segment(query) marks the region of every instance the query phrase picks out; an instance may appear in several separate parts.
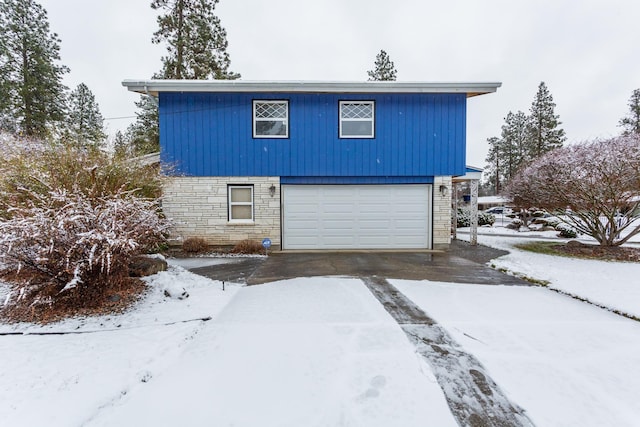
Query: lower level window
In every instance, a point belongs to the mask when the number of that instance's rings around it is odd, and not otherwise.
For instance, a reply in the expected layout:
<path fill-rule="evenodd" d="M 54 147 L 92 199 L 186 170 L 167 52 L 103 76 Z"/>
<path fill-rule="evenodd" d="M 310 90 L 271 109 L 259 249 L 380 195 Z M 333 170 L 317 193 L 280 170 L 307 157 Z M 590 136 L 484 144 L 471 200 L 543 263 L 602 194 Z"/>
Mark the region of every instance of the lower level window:
<path fill-rule="evenodd" d="M 254 220 L 253 215 L 253 186 L 229 186 L 228 191 L 229 221 L 246 222 L 251 222 Z"/>

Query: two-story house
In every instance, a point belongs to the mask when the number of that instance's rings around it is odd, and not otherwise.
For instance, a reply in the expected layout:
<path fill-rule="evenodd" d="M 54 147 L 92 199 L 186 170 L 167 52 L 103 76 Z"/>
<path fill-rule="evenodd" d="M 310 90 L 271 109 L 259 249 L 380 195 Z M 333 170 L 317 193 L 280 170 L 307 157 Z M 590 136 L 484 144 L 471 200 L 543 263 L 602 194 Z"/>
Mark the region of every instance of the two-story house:
<path fill-rule="evenodd" d="M 183 238 L 197 236 L 206 238 L 211 244 L 230 245 L 244 239 L 261 240 L 268 236 L 275 246 L 285 249 L 444 249 L 450 244 L 452 177 L 465 175 L 467 98 L 497 91 L 500 83 L 359 82 L 127 80 L 122 83 L 131 91 L 156 97 L 159 105 L 161 161 L 173 168 L 163 196 L 163 211 L 176 222 L 176 233 Z"/>

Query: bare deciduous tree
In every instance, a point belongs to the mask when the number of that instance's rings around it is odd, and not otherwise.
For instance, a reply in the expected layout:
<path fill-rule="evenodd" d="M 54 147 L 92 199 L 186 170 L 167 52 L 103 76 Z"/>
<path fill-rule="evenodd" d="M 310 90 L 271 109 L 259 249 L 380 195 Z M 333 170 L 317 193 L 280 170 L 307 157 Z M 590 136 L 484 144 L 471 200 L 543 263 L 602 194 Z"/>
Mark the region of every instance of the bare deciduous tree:
<path fill-rule="evenodd" d="M 561 220 L 575 228 L 578 232 L 591 236 L 603 246 L 616 246 L 621 245 L 640 232 L 640 146 L 640 135 L 633 135 L 604 140 L 599 140 L 560 148 L 546 154 L 531 164 L 512 179 L 505 191 L 516 205 L 525 208 L 533 206 L 558 213 Z"/>

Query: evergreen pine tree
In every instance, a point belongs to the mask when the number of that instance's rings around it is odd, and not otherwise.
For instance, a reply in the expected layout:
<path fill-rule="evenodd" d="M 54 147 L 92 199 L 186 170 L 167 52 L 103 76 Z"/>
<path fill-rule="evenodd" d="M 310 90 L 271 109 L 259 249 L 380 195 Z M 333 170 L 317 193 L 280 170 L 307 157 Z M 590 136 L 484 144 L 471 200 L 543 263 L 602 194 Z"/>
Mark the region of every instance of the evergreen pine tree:
<path fill-rule="evenodd" d="M 152 0 L 151 7 L 155 10 L 160 10 L 165 13 L 157 18 L 159 28 L 153 35 L 152 42 L 157 44 L 166 43 L 168 55 L 162 58 L 163 67 L 161 71 L 152 77 L 156 79 L 210 79 L 233 80 L 240 78 L 240 74 L 230 71 L 230 58 L 227 52 L 228 44 L 226 31 L 222 26 L 219 18 L 214 14 L 215 6 L 219 0 Z M 141 154 L 159 151 L 158 110 L 157 103 L 144 95 L 136 104 L 138 109 L 136 122 L 129 126 L 126 137 L 131 143 L 135 151 Z"/>
<path fill-rule="evenodd" d="M 486 187 L 494 194 L 499 194 L 502 187 L 502 182 L 503 178 L 501 169 L 502 163 L 501 155 L 503 142 L 499 137 L 491 137 L 486 140 L 489 146 L 489 150 L 486 158 L 487 166 L 484 172 L 486 183 Z"/>
<path fill-rule="evenodd" d="M 510 111 L 505 118 L 505 122 L 502 127 L 501 136 L 501 142 L 499 146 L 498 153 L 502 163 L 499 170 L 506 183 L 517 173 L 521 166 L 528 162 L 527 149 L 527 140 L 528 118 L 522 110 L 514 114 Z"/>
<path fill-rule="evenodd" d="M 623 135 L 627 135 L 640 134 L 640 89 L 635 89 L 632 94 L 628 102 L 629 111 L 628 115 L 623 118 L 619 121 L 619 126 L 623 127 Z"/>
<path fill-rule="evenodd" d="M 71 93 L 69 97 L 68 108 L 68 115 L 63 136 L 64 139 L 70 142 L 78 144 L 100 144 L 106 137 L 104 130 L 103 118 L 98 105 L 95 100 L 95 96 L 85 84 L 81 83 Z"/>
<path fill-rule="evenodd" d="M 127 129 L 125 137 L 129 142 L 134 152 L 139 155 L 144 154 L 151 153 L 159 150 L 159 146 L 158 107 L 155 99 L 148 96 L 141 96 L 140 100 L 134 104 L 138 107 L 136 121 L 130 125 Z"/>
<path fill-rule="evenodd" d="M 222 26 L 220 20 L 214 13 L 215 6 L 219 0 L 152 0 L 151 7 L 155 10 L 161 10 L 165 13 L 157 18 L 159 29 L 153 35 L 153 43 L 166 43 L 168 55 L 162 58 L 163 68 L 158 77 L 165 79 L 227 79 L 231 80 L 239 78 L 240 74 L 229 71 L 230 59 L 227 50 L 228 46 L 226 30 Z"/>
<path fill-rule="evenodd" d="M 7 130 L 41 138 L 50 136 L 56 124 L 64 119 L 65 107 L 65 87 L 62 83 L 62 76 L 69 71 L 67 67 L 58 64 L 59 59 L 60 40 L 56 34 L 50 32 L 47 13 L 35 0 L 0 0 L 0 26 L 3 30 L 0 34 L 0 119 L 0 124 Z"/>
<path fill-rule="evenodd" d="M 377 56 L 374 65 L 374 70 L 367 71 L 369 81 L 395 81 L 397 77 L 397 72 L 394 65 L 386 51 L 382 50 Z"/>
<path fill-rule="evenodd" d="M 539 157 L 543 154 L 556 148 L 562 147 L 566 140 L 565 131 L 559 127 L 562 123 L 558 120 L 560 116 L 555 114 L 555 105 L 553 98 L 544 82 L 541 82 L 533 102 L 530 109 L 529 122 L 527 128 L 527 148 L 529 161 Z"/>
<path fill-rule="evenodd" d="M 125 135 L 121 131 L 117 131 L 114 136 L 113 141 L 113 148 L 114 152 L 117 157 L 123 157 L 127 155 L 129 144 Z"/>

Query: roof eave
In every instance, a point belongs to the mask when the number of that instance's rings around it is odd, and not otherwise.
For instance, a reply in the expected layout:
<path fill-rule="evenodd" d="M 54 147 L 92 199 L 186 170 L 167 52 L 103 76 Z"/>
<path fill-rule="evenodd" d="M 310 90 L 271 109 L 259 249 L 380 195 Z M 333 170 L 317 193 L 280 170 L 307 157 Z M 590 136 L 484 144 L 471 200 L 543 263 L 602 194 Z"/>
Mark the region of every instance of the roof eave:
<path fill-rule="evenodd" d="M 501 86 L 501 82 L 375 82 L 371 81 L 363 82 L 307 81 L 254 81 L 232 80 L 125 80 L 121 83 L 130 91 L 155 96 L 162 92 L 258 92 L 281 93 L 419 93 L 464 93 L 469 97 L 496 92 L 497 88 Z"/>

